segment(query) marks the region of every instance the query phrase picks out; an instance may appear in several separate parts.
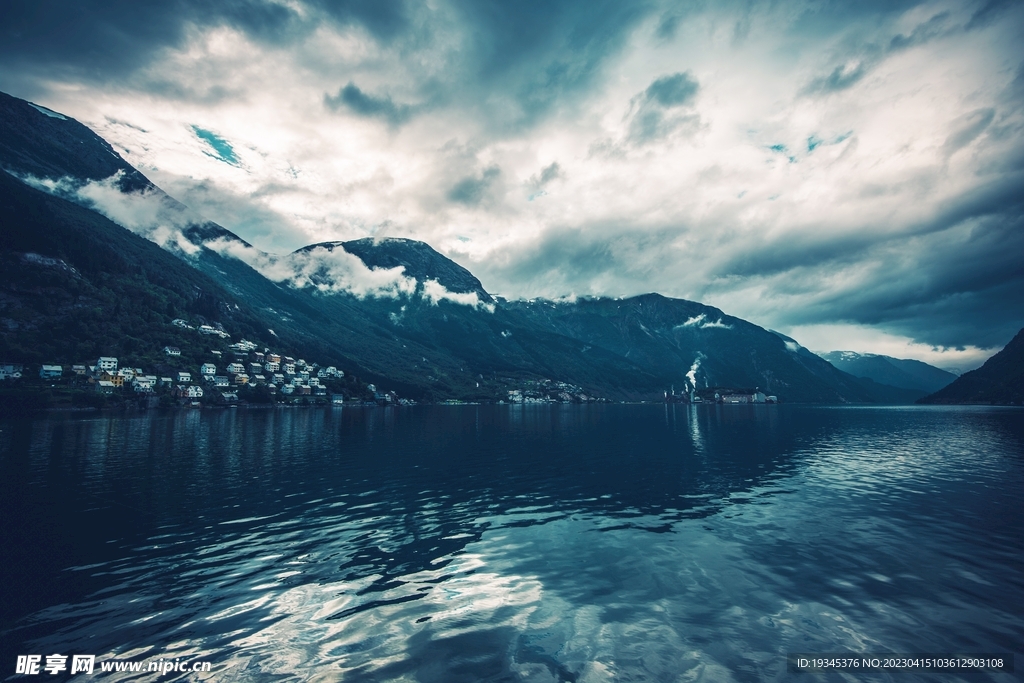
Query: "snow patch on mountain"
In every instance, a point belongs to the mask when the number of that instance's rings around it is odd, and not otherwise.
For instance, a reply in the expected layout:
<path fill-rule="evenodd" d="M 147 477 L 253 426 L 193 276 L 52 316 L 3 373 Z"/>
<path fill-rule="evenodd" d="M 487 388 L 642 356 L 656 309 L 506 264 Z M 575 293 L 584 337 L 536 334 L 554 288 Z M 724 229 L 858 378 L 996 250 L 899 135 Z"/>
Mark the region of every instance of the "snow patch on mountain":
<path fill-rule="evenodd" d="M 29 106 L 43 114 L 49 117 L 58 119 L 63 120 L 67 120 L 67 117 L 59 113 L 42 106 L 30 102 L 26 102 Z"/>

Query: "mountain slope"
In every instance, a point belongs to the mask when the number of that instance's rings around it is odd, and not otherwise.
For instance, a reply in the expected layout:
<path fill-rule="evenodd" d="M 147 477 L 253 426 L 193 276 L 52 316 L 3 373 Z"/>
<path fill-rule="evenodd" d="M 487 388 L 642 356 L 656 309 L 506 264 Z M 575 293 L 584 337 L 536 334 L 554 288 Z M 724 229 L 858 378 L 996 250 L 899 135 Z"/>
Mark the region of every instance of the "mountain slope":
<path fill-rule="evenodd" d="M 981 368 L 965 373 L 948 386 L 920 400 L 919 403 L 932 404 L 1024 404 L 1024 328 L 1001 351 L 989 358 Z"/>
<path fill-rule="evenodd" d="M 165 345 L 189 346 L 196 336 L 170 324 L 174 318 L 192 318 L 225 325 L 233 335 L 257 340 L 269 337 L 261 320 L 245 303 L 232 296 L 211 279 L 153 243 L 135 235 L 94 212 L 29 187 L 4 173 L 0 173 L 0 222 L 3 238 L 0 256 L 0 357 L 30 362 L 79 362 L 110 354 L 152 363 L 160 359 L 159 350 Z"/>
<path fill-rule="evenodd" d="M 870 379 L 880 384 L 932 393 L 948 385 L 958 377 L 954 374 L 916 360 L 898 359 L 883 355 L 863 354 L 847 351 L 834 351 L 819 355 L 841 370 L 857 377 Z"/>
<path fill-rule="evenodd" d="M 496 400 L 526 382 L 548 379 L 572 383 L 598 395 L 622 399 L 656 398 L 672 384 L 681 390 L 689 383 L 746 390 L 759 387 L 788 401 L 843 402 L 889 401 L 888 389 L 845 374 L 792 341 L 708 306 L 653 294 L 629 299 L 585 299 L 574 302 L 508 302 L 492 298 L 473 274 L 420 241 L 397 239 L 371 239 L 314 244 L 283 256 L 264 254 L 222 227 L 202 219 L 160 191 L 94 133 L 74 120 L 5 95 L 0 100 L 4 115 L 0 131 L 0 166 L 15 176 L 64 195 L 43 194 L 2 173 L 7 214 L 24 245 L 0 247 L 12 269 L 5 286 L 10 294 L 32 278 L 24 253 L 40 253 L 82 273 L 91 259 L 104 259 L 112 248 L 129 256 L 102 272 L 102 284 L 114 299 L 132 299 L 132 289 L 157 281 L 162 274 L 199 278 L 195 287 L 237 312 L 236 334 L 278 338 L 314 357 L 413 397 Z M 160 226 L 126 226 L 162 245 L 164 250 L 103 218 L 80 188 L 109 187 L 112 176 L 118 184 L 112 202 L 152 202 L 161 217 Z M 171 314 L 164 294 L 101 309 L 108 319 L 128 307 L 153 324 Z M 15 324 L 3 333 L 8 353 L 29 353 L 24 330 Z M 78 279 L 54 279 L 54 300 L 75 301 Z M 45 307 L 41 293 L 11 298 L 22 314 Z M 62 328 L 46 353 L 76 339 L 96 338 L 95 330 L 82 336 Z M 36 322 L 36 331 L 60 327 L 59 316 Z M 134 339 L 130 330 L 114 324 L 115 338 Z M 32 240 L 49 233 L 57 237 L 57 243 L 35 244 Z"/>
<path fill-rule="evenodd" d="M 0 162 L 0 167 L 16 173 L 51 178 L 69 176 L 84 180 L 102 180 L 121 172 L 120 186 L 123 191 L 135 191 L 153 187 L 149 180 L 117 154 L 108 143 L 76 120 L 0 92 Z"/>
<path fill-rule="evenodd" d="M 694 302 L 648 294 L 627 299 L 594 298 L 565 302 L 536 301 L 504 303 L 524 324 L 551 330 L 578 340 L 589 346 L 606 349 L 624 357 L 681 389 L 685 385 L 733 387 L 739 389 L 760 389 L 792 401 L 831 402 L 872 402 L 873 398 L 856 379 L 841 372 L 796 344 L 744 320 L 727 315 L 718 309 Z"/>

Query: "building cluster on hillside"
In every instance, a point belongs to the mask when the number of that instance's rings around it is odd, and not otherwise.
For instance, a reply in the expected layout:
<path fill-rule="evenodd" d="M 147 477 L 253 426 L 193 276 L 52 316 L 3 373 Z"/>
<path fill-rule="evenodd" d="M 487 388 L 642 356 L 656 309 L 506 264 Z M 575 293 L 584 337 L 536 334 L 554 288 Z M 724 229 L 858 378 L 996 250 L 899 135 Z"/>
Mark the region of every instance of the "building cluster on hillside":
<path fill-rule="evenodd" d="M 583 403 L 602 402 L 607 400 L 588 395 L 581 387 L 564 382 L 548 380 L 529 380 L 521 383 L 522 387 L 507 391 L 508 403 L 517 404 Z"/>
<path fill-rule="evenodd" d="M 713 397 L 709 396 L 707 400 L 697 394 L 693 388 L 677 393 L 674 387 L 670 391 L 664 391 L 665 403 L 696 403 L 711 402 L 723 404 L 754 404 L 777 403 L 778 399 L 773 395 L 766 395 L 758 387 L 751 393 L 746 393 L 734 391 L 727 393 L 714 392 Z"/>
<path fill-rule="evenodd" d="M 180 319 L 174 319 L 171 324 L 185 330 L 194 330 L 200 334 L 211 336 L 217 336 L 223 339 L 229 339 L 230 337 L 223 329 L 219 323 L 214 326 L 204 324 L 197 326 L 190 325 L 186 320 Z"/>
<path fill-rule="evenodd" d="M 258 349 L 256 343 L 244 340 L 228 345 L 229 359 L 219 350 L 210 350 L 210 362 L 202 363 L 198 368 L 166 371 L 181 354 L 180 349 L 170 346 L 162 348 L 167 361 L 161 374 L 149 374 L 142 368 L 120 366 L 117 357 L 101 357 L 94 363 L 65 365 L 45 363 L 39 367 L 39 379 L 52 381 L 66 379 L 74 386 L 90 388 L 101 394 L 130 391 L 135 395 L 166 394 L 186 405 L 201 400 L 208 403 L 232 403 L 238 401 L 238 391 L 242 386 L 263 387 L 273 397 L 328 397 L 327 381 L 344 379 L 345 373 L 334 366 L 322 366 L 278 353 L 268 348 Z M 26 372 L 24 364 L 0 363 L 0 380 L 22 378 Z M 381 403 L 400 403 L 398 397 L 393 392 L 381 394 Z M 331 395 L 330 402 L 339 404 L 341 395 Z"/>

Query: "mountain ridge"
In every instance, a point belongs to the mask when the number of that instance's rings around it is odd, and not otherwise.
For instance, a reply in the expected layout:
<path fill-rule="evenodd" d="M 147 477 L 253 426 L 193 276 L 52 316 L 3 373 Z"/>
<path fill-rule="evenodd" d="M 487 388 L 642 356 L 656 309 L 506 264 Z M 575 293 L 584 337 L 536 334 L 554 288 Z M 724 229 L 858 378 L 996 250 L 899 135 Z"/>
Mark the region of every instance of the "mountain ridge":
<path fill-rule="evenodd" d="M 980 368 L 965 373 L 944 388 L 919 400 L 923 404 L 997 404 L 1024 405 L 1024 329 L 1021 329 L 1005 347 L 986 361 Z"/>
<path fill-rule="evenodd" d="M 880 354 L 859 353 L 850 351 L 834 351 L 817 354 L 836 367 L 855 376 L 869 379 L 882 384 L 932 393 L 950 384 L 956 379 L 957 375 L 917 360 L 896 358 Z"/>
<path fill-rule="evenodd" d="M 491 296 L 472 273 L 424 243 L 399 237 L 316 243 L 282 256 L 263 253 L 224 227 L 197 217 L 130 166 L 100 137 L 70 117 L 56 118 L 5 94 L 0 102 L 16 121 L 0 133 L 0 164 L 14 177 L 43 174 L 50 184 L 70 177 L 71 185 L 116 180 L 123 201 L 156 199 L 170 207 L 173 236 L 134 226 L 249 307 L 261 326 L 325 351 L 347 371 L 388 382 L 415 397 L 497 400 L 524 384 L 550 380 L 573 383 L 599 395 L 625 400 L 656 399 L 671 386 L 749 391 L 759 386 L 786 400 L 836 403 L 908 400 L 907 393 L 866 382 L 841 371 L 790 340 L 710 306 L 653 293 L 624 299 L 582 298 L 572 302 L 509 301 Z M 84 160 L 75 158 L 74 149 L 87 150 Z"/>

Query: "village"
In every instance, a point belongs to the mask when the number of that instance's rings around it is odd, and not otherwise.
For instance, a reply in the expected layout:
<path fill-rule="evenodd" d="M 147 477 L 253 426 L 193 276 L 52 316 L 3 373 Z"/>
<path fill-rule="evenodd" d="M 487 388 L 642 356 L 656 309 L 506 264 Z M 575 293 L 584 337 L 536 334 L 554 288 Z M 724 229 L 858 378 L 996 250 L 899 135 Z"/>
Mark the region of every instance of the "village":
<path fill-rule="evenodd" d="M 702 403 L 731 404 L 775 404 L 779 402 L 776 395 L 767 395 L 756 386 L 753 391 L 730 390 L 711 388 L 705 388 L 698 391 L 691 387 L 688 391 L 676 392 L 673 386 L 670 391 L 665 391 L 664 396 L 665 403 L 677 403 L 698 404 Z"/>
<path fill-rule="evenodd" d="M 183 352 L 176 346 L 163 346 L 164 363 L 160 364 L 161 371 L 154 374 L 141 367 L 121 364 L 116 356 L 102 356 L 94 361 L 72 364 L 43 363 L 34 371 L 35 366 L 6 362 L 0 363 L 0 381 L 21 380 L 54 388 L 64 388 L 94 395 L 101 399 L 83 402 L 93 407 L 103 405 L 102 397 L 119 398 L 142 408 L 179 405 L 189 407 L 274 404 L 315 405 L 367 404 L 376 405 L 412 405 L 415 401 L 399 397 L 394 391 L 380 391 L 373 383 L 363 386 L 344 382 L 345 372 L 332 365 L 325 366 L 279 353 L 243 339 L 227 345 L 227 350 L 210 349 L 202 354 L 209 359 L 195 367 L 186 367 L 180 361 Z M 174 320 L 173 325 L 223 339 L 229 338 L 223 331 L 209 326 L 192 327 L 183 320 Z"/>

